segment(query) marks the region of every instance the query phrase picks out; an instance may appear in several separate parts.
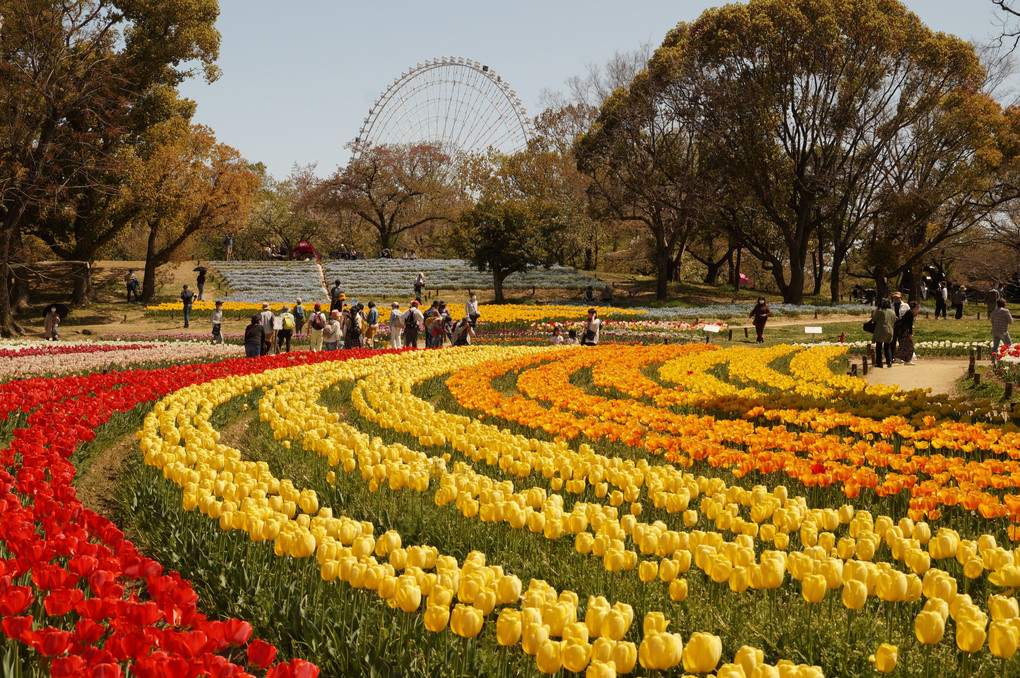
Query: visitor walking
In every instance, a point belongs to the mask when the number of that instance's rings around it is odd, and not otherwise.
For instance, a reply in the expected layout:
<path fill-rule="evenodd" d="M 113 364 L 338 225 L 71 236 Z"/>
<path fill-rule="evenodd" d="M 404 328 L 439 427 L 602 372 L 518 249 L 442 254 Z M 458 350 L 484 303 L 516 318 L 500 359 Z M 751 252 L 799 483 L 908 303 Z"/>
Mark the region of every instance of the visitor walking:
<path fill-rule="evenodd" d="M 402 335 L 403 326 L 402 314 L 399 308 L 399 303 L 395 301 L 391 305 L 391 310 L 389 319 L 390 337 L 389 347 L 393 349 L 398 349 L 402 348 Z"/>
<path fill-rule="evenodd" d="M 131 303 L 133 295 L 135 303 L 139 301 L 138 289 L 139 283 L 137 276 L 135 274 L 133 269 L 129 269 L 127 274 L 125 276 L 125 280 L 127 295 L 127 303 Z"/>
<path fill-rule="evenodd" d="M 883 355 L 887 366 L 892 367 L 892 341 L 894 336 L 895 316 L 888 299 L 880 299 L 877 304 L 877 308 L 872 312 L 871 322 L 874 326 L 872 330 L 873 340 L 875 344 L 875 367 L 883 368 Z"/>
<path fill-rule="evenodd" d="M 411 302 L 410 307 L 401 317 L 404 329 L 403 342 L 405 348 L 417 349 L 418 336 L 420 325 L 424 323 L 424 317 L 419 308 L 420 302 L 416 299 Z"/>
<path fill-rule="evenodd" d="M 588 310 L 588 314 L 584 329 L 584 333 L 580 344 L 585 345 L 594 346 L 598 345 L 602 323 L 597 314 L 597 310 L 593 307 Z"/>
<path fill-rule="evenodd" d="M 966 286 L 960 285 L 954 294 L 952 300 L 955 311 L 955 319 L 960 320 L 963 314 L 963 309 L 966 302 Z"/>
<path fill-rule="evenodd" d="M 225 238 L 226 262 L 231 260 L 234 244 L 234 236 L 231 234 L 227 234 Z"/>
<path fill-rule="evenodd" d="M 422 293 L 425 288 L 425 277 L 423 272 L 418 272 L 413 286 L 415 297 L 417 301 L 421 302 L 421 297 Z"/>
<path fill-rule="evenodd" d="M 215 308 L 211 315 L 212 333 L 212 344 L 223 344 L 222 325 L 223 311 L 222 313 L 223 302 L 219 300 L 215 302 Z"/>
<path fill-rule="evenodd" d="M 300 335 L 305 322 L 305 310 L 300 296 L 296 301 L 293 311 L 295 322 L 295 330 L 294 332 L 295 336 Z"/>
<path fill-rule="evenodd" d="M 481 314 L 480 313 L 476 293 L 470 290 L 469 294 L 469 298 L 465 305 L 465 312 L 469 319 L 473 328 L 475 328 L 477 321 Z"/>
<path fill-rule="evenodd" d="M 935 303 L 935 319 L 937 320 L 941 314 L 941 315 L 944 320 L 947 316 L 948 289 L 945 281 L 940 281 L 934 295 Z"/>
<path fill-rule="evenodd" d="M 263 329 L 263 337 L 261 355 L 269 355 L 270 349 L 272 345 L 275 332 L 274 321 L 274 316 L 268 303 L 263 303 L 261 312 L 259 316 L 261 325 Z"/>
<path fill-rule="evenodd" d="M 1001 296 L 999 292 L 996 288 L 992 287 L 986 293 L 985 300 L 988 316 L 990 316 L 997 308 L 997 303 Z"/>
<path fill-rule="evenodd" d="M 319 303 L 315 303 L 313 312 L 310 317 L 309 324 L 310 351 L 321 351 L 323 347 L 323 332 L 327 323 L 326 315 L 322 312 L 322 305 Z"/>
<path fill-rule="evenodd" d="M 343 290 L 340 286 L 341 282 L 338 278 L 334 281 L 334 285 L 330 290 L 330 298 L 331 304 L 330 308 L 331 312 L 334 310 L 341 310 L 345 299 L 345 296 Z"/>
<path fill-rule="evenodd" d="M 58 341 L 60 320 L 61 320 L 58 310 L 56 306 L 51 306 L 44 317 L 44 335 L 46 340 Z"/>
<path fill-rule="evenodd" d="M 991 320 L 993 342 L 991 359 L 993 364 L 996 362 L 1000 343 L 1006 347 L 1011 346 L 1011 340 L 1008 329 L 1013 319 L 1010 312 L 1006 307 L 1006 300 L 1000 297 L 996 303 L 996 308 L 990 316 Z"/>
<path fill-rule="evenodd" d="M 203 301 L 204 286 L 206 281 L 206 268 L 199 265 L 198 270 L 198 274 L 196 284 L 198 292 L 197 295 L 197 301 Z"/>
<path fill-rule="evenodd" d="M 330 312 L 329 318 L 323 331 L 323 346 L 325 351 L 333 351 L 337 350 L 342 335 L 343 329 L 341 321 L 341 312 L 335 309 Z"/>
<path fill-rule="evenodd" d="M 244 337 L 245 356 L 250 358 L 262 356 L 262 348 L 264 341 L 265 333 L 260 314 L 253 314 L 249 325 L 245 328 Z"/>
<path fill-rule="evenodd" d="M 894 330 L 896 345 L 894 352 L 894 359 L 904 364 L 915 364 L 914 345 L 914 325 L 919 307 L 918 301 L 911 301 L 895 323 Z"/>
<path fill-rule="evenodd" d="M 364 339 L 365 348 L 375 349 L 375 338 L 378 330 L 379 312 L 374 301 L 370 301 L 368 305 L 368 310 L 366 315 L 367 327 Z"/>
<path fill-rule="evenodd" d="M 276 354 L 280 353 L 283 346 L 287 346 L 283 352 L 290 352 L 290 341 L 295 328 L 295 320 L 288 306 L 281 307 L 281 315 L 279 319 L 281 328 L 277 331 L 276 342 Z"/>
<path fill-rule="evenodd" d="M 183 289 L 180 297 L 182 301 L 184 320 L 184 328 L 188 328 L 190 325 L 190 315 L 195 298 L 195 294 L 189 289 L 187 285 L 183 285 Z"/>
<path fill-rule="evenodd" d="M 756 304 L 752 309 L 749 316 L 756 331 L 756 343 L 764 343 L 763 334 L 767 321 L 770 316 L 770 309 L 764 297 L 759 297 Z"/>

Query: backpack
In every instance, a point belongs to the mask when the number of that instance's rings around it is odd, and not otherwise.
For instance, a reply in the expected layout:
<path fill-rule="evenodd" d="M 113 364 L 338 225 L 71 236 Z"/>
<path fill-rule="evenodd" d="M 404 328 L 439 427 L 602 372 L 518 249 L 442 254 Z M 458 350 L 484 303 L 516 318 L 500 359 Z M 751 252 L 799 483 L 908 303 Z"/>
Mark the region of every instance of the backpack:
<path fill-rule="evenodd" d="M 325 317 L 321 312 L 313 313 L 310 323 L 311 329 L 319 330 L 323 330 L 326 324 Z"/>
<path fill-rule="evenodd" d="M 293 330 L 295 327 L 295 321 L 293 315 L 288 313 L 283 315 L 283 330 Z"/>

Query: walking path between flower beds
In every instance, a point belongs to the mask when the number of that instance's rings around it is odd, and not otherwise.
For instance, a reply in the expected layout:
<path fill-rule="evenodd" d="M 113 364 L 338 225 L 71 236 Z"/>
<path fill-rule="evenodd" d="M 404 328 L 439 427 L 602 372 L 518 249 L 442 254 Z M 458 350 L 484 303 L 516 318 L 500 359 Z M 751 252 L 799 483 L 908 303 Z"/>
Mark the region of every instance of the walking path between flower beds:
<path fill-rule="evenodd" d="M 891 368 L 876 369 L 870 365 L 867 377 L 869 384 L 897 385 L 903 390 L 930 388 L 934 393 L 951 394 L 955 393 L 955 383 L 968 369 L 968 359 L 936 358 L 928 358 L 918 357 L 916 365 L 896 365 Z"/>

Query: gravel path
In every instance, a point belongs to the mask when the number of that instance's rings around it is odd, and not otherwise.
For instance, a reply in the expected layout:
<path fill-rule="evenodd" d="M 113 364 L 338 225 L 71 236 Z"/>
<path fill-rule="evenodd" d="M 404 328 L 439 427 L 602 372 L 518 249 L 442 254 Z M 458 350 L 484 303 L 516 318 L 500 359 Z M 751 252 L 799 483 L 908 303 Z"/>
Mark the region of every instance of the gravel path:
<path fill-rule="evenodd" d="M 916 365 L 903 365 L 897 364 L 890 368 L 876 369 L 870 365 L 867 377 L 869 384 L 878 384 L 897 385 L 903 390 L 930 388 L 935 393 L 951 394 L 955 393 L 955 382 L 968 371 L 968 362 L 967 358 L 928 358 L 918 357 Z"/>

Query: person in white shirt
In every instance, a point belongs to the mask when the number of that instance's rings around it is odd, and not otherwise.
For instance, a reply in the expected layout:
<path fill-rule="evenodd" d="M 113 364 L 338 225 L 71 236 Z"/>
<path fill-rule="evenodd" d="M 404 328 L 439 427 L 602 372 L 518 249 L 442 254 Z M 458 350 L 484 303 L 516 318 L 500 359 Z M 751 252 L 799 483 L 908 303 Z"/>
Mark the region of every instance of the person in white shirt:
<path fill-rule="evenodd" d="M 564 345 L 578 345 L 578 342 L 576 334 L 576 330 L 571 329 L 568 331 L 568 335 L 564 343 L 563 341 Z"/>
<path fill-rule="evenodd" d="M 561 328 L 558 326 L 553 329 L 553 332 L 550 341 L 551 345 L 562 345 L 564 342 L 564 337 L 563 339 Z"/>
<path fill-rule="evenodd" d="M 222 331 L 222 320 L 223 314 L 222 309 L 223 305 L 223 301 L 215 301 L 215 308 L 211 315 L 212 331 L 212 344 L 223 344 L 224 342 Z"/>
<path fill-rule="evenodd" d="M 389 347 L 393 349 L 398 349 L 402 348 L 402 337 L 401 333 L 403 329 L 403 325 L 402 314 L 399 308 L 399 303 L 394 301 L 391 305 L 391 311 L 389 319 L 390 335 Z"/>
<path fill-rule="evenodd" d="M 315 303 L 313 312 L 309 318 L 309 328 L 310 350 L 315 351 L 319 351 L 323 350 L 323 333 L 327 323 L 327 318 L 323 312 L 321 303 Z"/>
<path fill-rule="evenodd" d="M 335 309 L 331 311 L 329 319 L 323 331 L 323 343 L 325 351 L 336 351 L 343 334 L 343 326 L 341 322 L 341 312 Z"/>
<path fill-rule="evenodd" d="M 480 315 L 476 293 L 470 291 L 468 300 L 465 306 L 465 312 L 470 321 L 472 328 L 476 328 L 476 323 Z"/>
<path fill-rule="evenodd" d="M 594 346 L 598 344 L 600 331 L 602 322 L 597 315 L 597 310 L 590 307 L 584 329 L 584 334 L 581 341 L 581 345 L 587 345 Z"/>
<path fill-rule="evenodd" d="M 268 303 L 263 303 L 260 315 L 260 324 L 263 326 L 264 336 L 261 355 L 268 355 L 275 335 L 274 322 L 274 316 Z"/>

